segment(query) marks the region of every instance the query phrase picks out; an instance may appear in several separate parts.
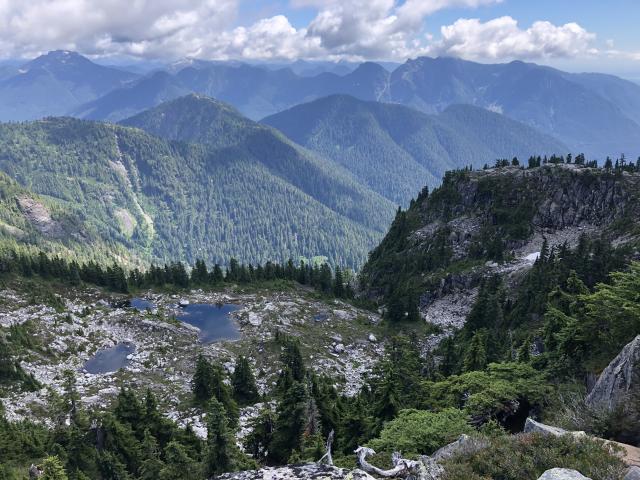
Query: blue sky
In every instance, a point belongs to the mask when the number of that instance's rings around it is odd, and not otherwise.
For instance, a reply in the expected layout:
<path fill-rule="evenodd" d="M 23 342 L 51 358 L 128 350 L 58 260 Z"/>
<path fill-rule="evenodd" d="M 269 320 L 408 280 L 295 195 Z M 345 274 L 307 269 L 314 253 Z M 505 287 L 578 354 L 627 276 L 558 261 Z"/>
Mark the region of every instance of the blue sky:
<path fill-rule="evenodd" d="M 640 35 L 636 24 L 640 16 L 640 0 L 223 0 L 28 0 L 2 0 L 0 4 L 0 58 L 26 58 L 54 49 L 70 49 L 97 58 L 131 57 L 166 61 L 185 57 L 274 61 L 303 59 L 312 60 L 390 60 L 399 62 L 421 55 L 447 55 L 485 62 L 502 62 L 516 59 L 552 65 L 567 69 L 611 72 L 632 78 L 640 78 Z"/>

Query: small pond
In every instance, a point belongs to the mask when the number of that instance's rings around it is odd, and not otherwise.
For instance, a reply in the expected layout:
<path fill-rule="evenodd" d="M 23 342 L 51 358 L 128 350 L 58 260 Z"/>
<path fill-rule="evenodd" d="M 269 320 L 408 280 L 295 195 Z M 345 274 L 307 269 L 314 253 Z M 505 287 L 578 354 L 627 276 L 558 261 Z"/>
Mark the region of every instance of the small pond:
<path fill-rule="evenodd" d="M 84 368 L 88 373 L 95 374 L 101 374 L 114 372 L 128 365 L 129 361 L 128 356 L 136 351 L 135 345 L 131 343 L 121 343 L 109 348 L 100 350 L 90 359 L 85 363 Z"/>
<path fill-rule="evenodd" d="M 129 301 L 130 307 L 135 309 L 141 312 L 148 310 L 152 310 L 156 307 L 151 301 L 140 298 L 134 298 Z"/>
<path fill-rule="evenodd" d="M 232 304 L 192 304 L 182 308 L 182 313 L 177 316 L 179 320 L 194 326 L 200 329 L 200 340 L 204 343 L 211 343 L 218 340 L 234 340 L 240 338 L 240 333 L 234 320 L 233 320 L 229 314 L 242 308 L 241 306 Z"/>

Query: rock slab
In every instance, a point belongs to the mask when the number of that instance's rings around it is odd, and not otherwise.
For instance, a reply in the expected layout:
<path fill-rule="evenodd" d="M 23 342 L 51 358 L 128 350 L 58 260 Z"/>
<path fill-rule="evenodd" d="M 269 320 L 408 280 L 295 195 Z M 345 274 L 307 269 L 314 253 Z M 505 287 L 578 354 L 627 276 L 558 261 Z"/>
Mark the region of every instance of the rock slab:
<path fill-rule="evenodd" d="M 631 466 L 628 470 L 623 480 L 640 480 L 640 467 L 636 466 Z"/>
<path fill-rule="evenodd" d="M 592 480 L 587 477 L 583 476 L 579 471 L 574 470 L 559 468 L 556 468 L 545 471 L 537 480 Z"/>
<path fill-rule="evenodd" d="M 587 397 L 586 402 L 590 407 L 611 410 L 627 400 L 627 395 L 634 386 L 640 366 L 640 334 L 633 341 L 626 345 L 617 357 L 612 360 L 599 377 L 593 389 Z"/>

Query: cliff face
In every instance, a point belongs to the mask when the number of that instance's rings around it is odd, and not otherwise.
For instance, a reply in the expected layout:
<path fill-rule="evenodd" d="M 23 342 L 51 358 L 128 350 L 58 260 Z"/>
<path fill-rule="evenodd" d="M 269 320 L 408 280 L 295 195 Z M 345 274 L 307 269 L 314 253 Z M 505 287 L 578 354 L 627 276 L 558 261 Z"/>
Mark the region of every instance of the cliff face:
<path fill-rule="evenodd" d="M 422 315 L 428 320 L 447 325 L 460 326 L 474 299 L 480 278 L 499 273 L 510 284 L 514 284 L 534 262 L 546 241 L 548 247 L 565 245 L 571 249 L 578 244 L 582 235 L 605 238 L 615 244 L 637 242 L 640 237 L 640 173 L 617 173 L 574 165 L 546 165 L 530 169 L 507 167 L 478 171 L 449 171 L 440 187 L 429 194 L 424 190 L 405 212 L 399 212 L 384 240 L 371 254 L 361 274 L 362 294 L 385 305 L 393 297 L 417 298 Z"/>
<path fill-rule="evenodd" d="M 524 170 L 516 167 L 509 167 L 471 172 L 463 172 L 448 179 L 444 189 L 456 189 L 459 200 L 456 205 L 445 205 L 438 195 L 433 196 L 420 206 L 426 217 L 440 221 L 444 208 L 450 208 L 451 214 L 458 216 L 466 214 L 487 215 L 502 208 L 526 209 L 532 215 L 530 219 L 535 226 L 557 229 L 584 224 L 604 224 L 624 213 L 633 191 L 636 195 L 640 179 L 638 175 L 625 174 L 619 175 L 609 174 L 599 170 L 571 165 L 557 165 Z"/>

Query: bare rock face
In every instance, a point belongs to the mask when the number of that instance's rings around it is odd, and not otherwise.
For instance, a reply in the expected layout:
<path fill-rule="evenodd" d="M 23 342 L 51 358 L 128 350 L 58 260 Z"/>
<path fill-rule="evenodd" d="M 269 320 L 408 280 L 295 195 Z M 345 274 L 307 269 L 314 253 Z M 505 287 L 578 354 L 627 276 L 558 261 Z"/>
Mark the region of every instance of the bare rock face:
<path fill-rule="evenodd" d="M 61 235 L 63 233 L 60 225 L 52 219 L 49 211 L 45 205 L 27 196 L 17 198 L 18 205 L 24 215 L 42 234 L 56 237 Z"/>
<path fill-rule="evenodd" d="M 611 410 L 627 400 L 627 395 L 633 386 L 640 374 L 640 334 L 634 340 L 625 346 L 621 352 L 604 370 L 586 400 L 587 404 L 591 407 Z"/>
<path fill-rule="evenodd" d="M 575 470 L 566 469 L 560 468 L 556 468 L 545 471 L 537 480 L 590 480 L 589 478 L 584 476 L 579 472 Z"/>

